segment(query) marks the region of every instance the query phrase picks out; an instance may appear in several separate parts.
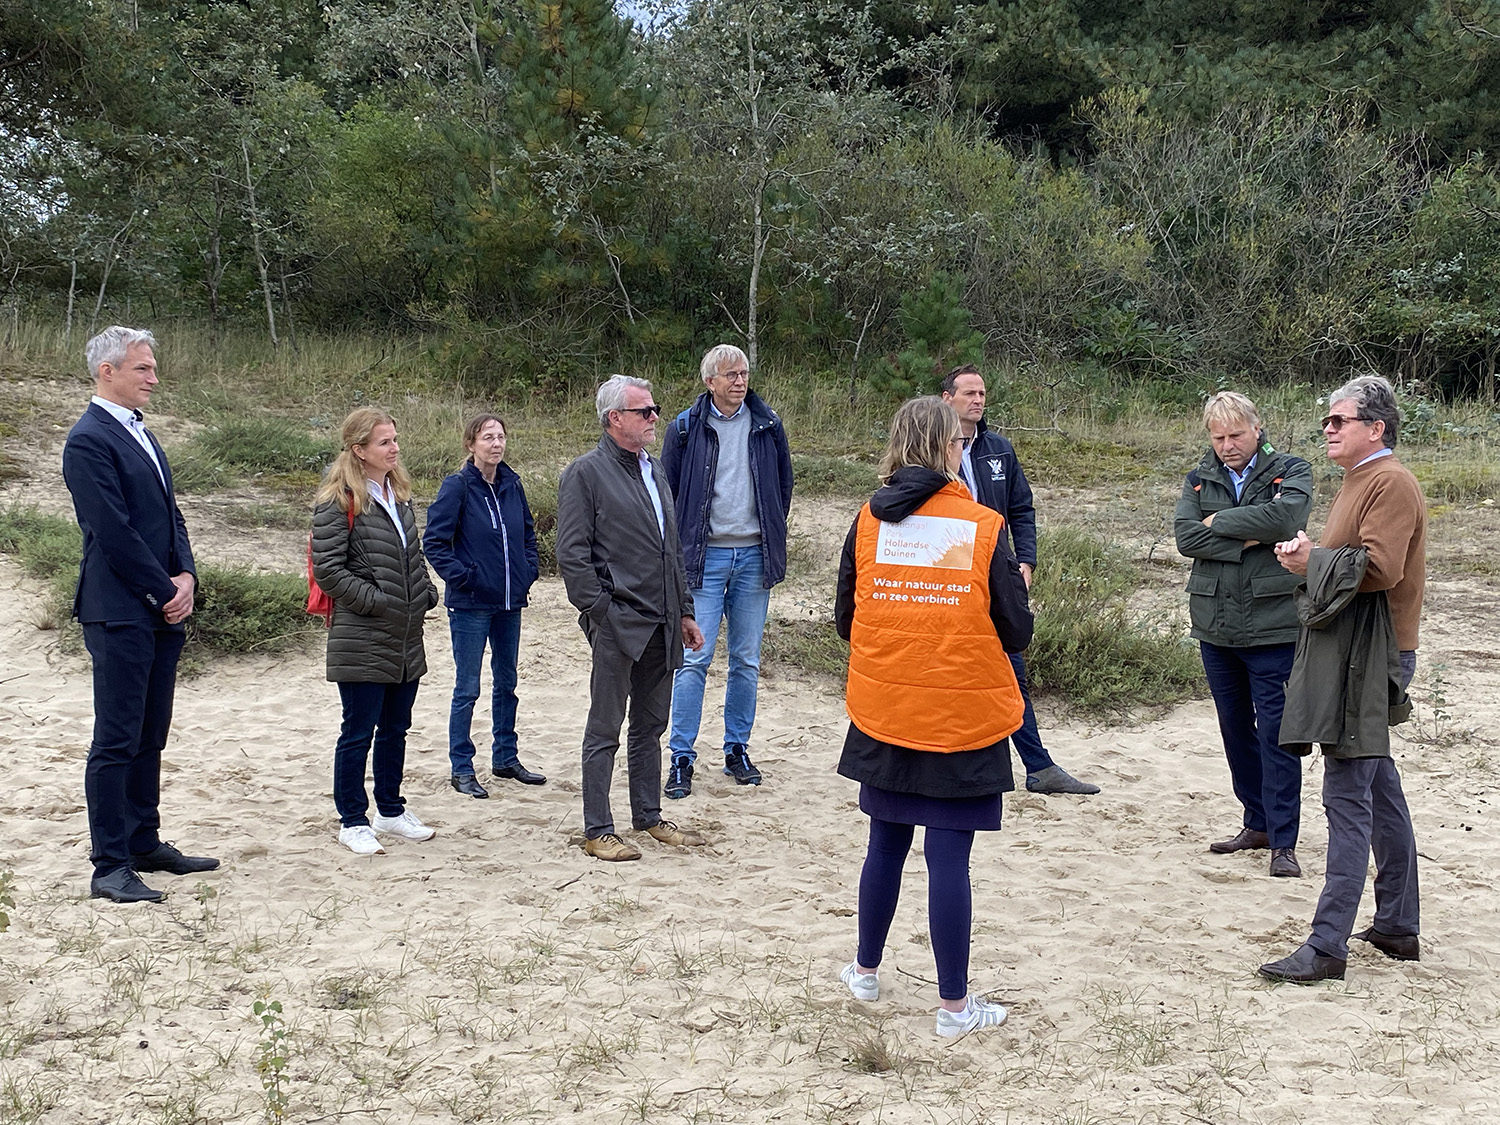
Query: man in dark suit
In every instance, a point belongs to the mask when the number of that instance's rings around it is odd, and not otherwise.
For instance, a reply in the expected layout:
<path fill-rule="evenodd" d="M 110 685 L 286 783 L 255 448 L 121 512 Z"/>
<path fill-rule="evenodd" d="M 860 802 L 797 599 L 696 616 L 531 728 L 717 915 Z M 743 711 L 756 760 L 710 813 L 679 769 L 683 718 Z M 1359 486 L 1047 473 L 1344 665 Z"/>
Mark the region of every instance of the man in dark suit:
<path fill-rule="evenodd" d="M 193 611 L 196 577 L 185 524 L 175 501 L 170 470 L 162 448 L 144 427 L 141 412 L 158 382 L 153 337 L 146 331 L 115 326 L 103 331 L 86 344 L 86 358 L 97 387 L 91 404 L 69 433 L 63 452 L 63 471 L 82 533 L 83 550 L 74 609 L 93 663 L 95 728 L 84 777 L 94 868 L 90 894 L 117 902 L 160 901 L 164 895 L 145 884 L 136 872 L 193 873 L 217 868 L 217 859 L 187 856 L 159 838 L 160 759 L 170 726 L 177 665 L 185 636 L 184 621 Z"/>

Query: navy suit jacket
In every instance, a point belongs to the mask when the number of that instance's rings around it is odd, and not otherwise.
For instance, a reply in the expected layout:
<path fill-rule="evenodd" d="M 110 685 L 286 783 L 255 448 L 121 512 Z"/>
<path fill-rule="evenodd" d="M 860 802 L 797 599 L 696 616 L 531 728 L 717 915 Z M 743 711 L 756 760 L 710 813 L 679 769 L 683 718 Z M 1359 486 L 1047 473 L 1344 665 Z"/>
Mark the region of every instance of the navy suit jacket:
<path fill-rule="evenodd" d="M 147 619 L 165 628 L 162 609 L 177 593 L 171 577 L 184 572 L 196 574 L 185 523 L 175 500 L 167 458 L 154 437 L 150 437 L 165 477 L 165 486 L 149 456 L 123 424 L 93 402 L 69 433 L 63 452 L 63 471 L 82 533 L 82 555 L 73 615 L 82 623 Z"/>

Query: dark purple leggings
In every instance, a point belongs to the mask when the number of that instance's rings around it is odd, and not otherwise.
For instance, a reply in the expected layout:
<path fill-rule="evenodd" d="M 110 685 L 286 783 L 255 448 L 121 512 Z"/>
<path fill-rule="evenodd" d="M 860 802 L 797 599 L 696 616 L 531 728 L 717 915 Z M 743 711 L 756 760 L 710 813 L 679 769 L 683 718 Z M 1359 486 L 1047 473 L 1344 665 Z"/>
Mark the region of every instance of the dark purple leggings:
<path fill-rule="evenodd" d="M 923 847 L 929 874 L 928 910 L 930 939 L 937 967 L 940 998 L 957 1001 L 967 997 L 972 911 L 969 863 L 974 831 L 926 827 Z M 878 967 L 899 898 L 902 869 L 914 836 L 914 826 L 871 818 L 868 851 L 859 883 L 858 965 L 872 969 Z"/>

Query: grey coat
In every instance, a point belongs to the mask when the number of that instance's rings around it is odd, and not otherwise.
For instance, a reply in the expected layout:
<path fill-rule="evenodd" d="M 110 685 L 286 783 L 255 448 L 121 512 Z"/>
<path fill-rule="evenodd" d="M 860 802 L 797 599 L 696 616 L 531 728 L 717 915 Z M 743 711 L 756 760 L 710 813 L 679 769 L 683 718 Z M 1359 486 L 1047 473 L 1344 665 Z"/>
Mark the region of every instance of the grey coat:
<path fill-rule="evenodd" d="M 1326 757 L 1347 758 L 1390 757 L 1389 727 L 1409 718 L 1411 705 L 1401 681 L 1399 654 L 1386 591 L 1358 593 L 1369 560 L 1366 549 L 1348 547 L 1312 549 L 1305 585 L 1298 590 L 1297 601 L 1301 624 L 1292 671 L 1287 686 L 1279 742 L 1285 750 L 1301 755 L 1309 754 L 1312 743 L 1319 743 Z"/>
<path fill-rule="evenodd" d="M 652 457 L 649 462 L 663 507 L 665 535 L 661 532 L 634 453 L 624 450 L 605 433 L 595 448 L 579 457 L 563 471 L 558 485 L 557 562 L 570 601 L 580 612 L 579 622 L 592 644 L 607 640 L 632 660 L 639 659 L 657 626 L 665 625 L 668 657 L 672 669 L 682 666 L 681 618 L 693 616 L 693 602 L 686 583 L 671 491 L 660 464 Z"/>
<path fill-rule="evenodd" d="M 438 595 L 423 558 L 413 507 L 409 500 L 398 507 L 406 535 L 406 547 L 386 511 L 372 499 L 350 528 L 345 509 L 332 502 L 319 505 L 314 511 L 312 539 L 313 574 L 320 587 L 334 600 L 335 607 L 327 644 L 327 679 L 334 682 L 400 683 L 417 679 L 426 672 L 423 632 L 423 616 L 438 603 Z"/>

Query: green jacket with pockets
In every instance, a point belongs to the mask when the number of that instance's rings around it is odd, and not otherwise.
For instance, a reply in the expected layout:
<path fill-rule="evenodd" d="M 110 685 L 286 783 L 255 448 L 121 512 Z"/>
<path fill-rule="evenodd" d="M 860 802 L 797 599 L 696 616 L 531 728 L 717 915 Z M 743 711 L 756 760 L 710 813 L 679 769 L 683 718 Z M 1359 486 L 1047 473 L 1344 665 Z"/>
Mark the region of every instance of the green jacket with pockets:
<path fill-rule="evenodd" d="M 1301 579 L 1283 568 L 1274 554 L 1274 543 L 1293 538 L 1306 524 L 1312 501 L 1311 466 L 1303 459 L 1277 452 L 1263 437 L 1254 465 L 1238 500 L 1229 470 L 1211 449 L 1187 477 L 1175 513 L 1175 537 L 1179 553 L 1195 560 L 1187 586 L 1192 637 L 1224 648 L 1295 643 L 1299 625 L 1294 593 Z M 1214 517 L 1211 527 L 1201 521 L 1212 513 Z"/>

